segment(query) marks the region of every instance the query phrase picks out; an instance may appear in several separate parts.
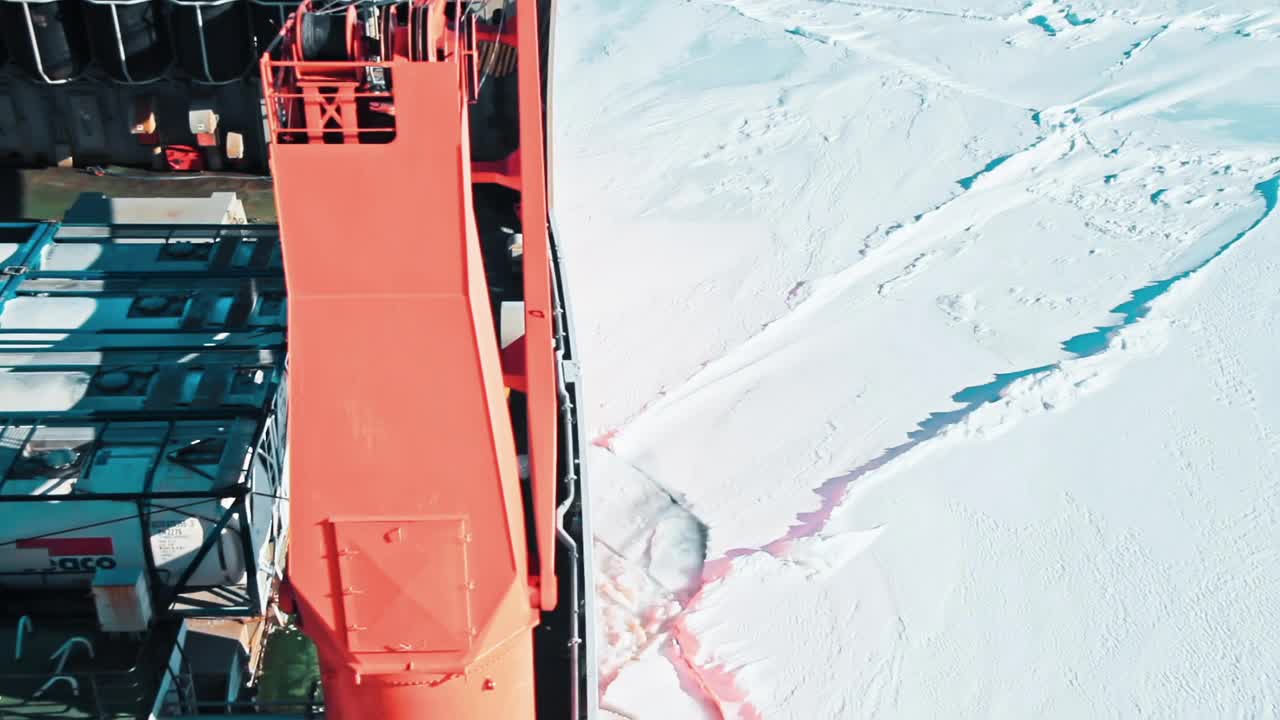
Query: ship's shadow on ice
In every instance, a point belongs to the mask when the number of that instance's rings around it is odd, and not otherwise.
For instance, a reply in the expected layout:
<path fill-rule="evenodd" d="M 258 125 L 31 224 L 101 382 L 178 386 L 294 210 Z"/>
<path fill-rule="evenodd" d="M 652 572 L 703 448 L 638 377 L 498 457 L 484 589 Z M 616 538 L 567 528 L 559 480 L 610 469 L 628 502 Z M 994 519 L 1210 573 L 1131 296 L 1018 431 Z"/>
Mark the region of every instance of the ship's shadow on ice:
<path fill-rule="evenodd" d="M 784 554 L 792 541 L 813 536 L 821 532 L 853 483 L 860 478 L 888 464 L 922 444 L 938 436 L 946 430 L 961 423 L 981 407 L 999 400 L 1010 386 L 1021 379 L 1056 369 L 1057 363 L 1013 372 L 998 374 L 990 382 L 965 388 L 951 396 L 952 401 L 963 404 L 959 409 L 931 413 L 929 418 L 918 423 L 917 428 L 909 433 L 905 442 L 887 449 L 871 460 L 842 475 L 828 479 L 816 491 L 822 501 L 817 510 L 797 515 L 796 520 L 785 536 L 762 547 L 772 554 Z M 745 549 L 727 552 L 726 558 L 738 557 L 755 551 Z M 718 566 L 713 563 L 712 575 Z"/>

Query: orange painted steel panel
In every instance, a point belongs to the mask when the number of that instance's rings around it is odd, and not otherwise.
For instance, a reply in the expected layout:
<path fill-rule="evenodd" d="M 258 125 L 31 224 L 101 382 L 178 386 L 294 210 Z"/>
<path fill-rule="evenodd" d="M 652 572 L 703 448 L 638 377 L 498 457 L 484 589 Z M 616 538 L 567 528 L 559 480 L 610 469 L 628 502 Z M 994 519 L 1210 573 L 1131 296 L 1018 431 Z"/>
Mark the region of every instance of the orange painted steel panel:
<path fill-rule="evenodd" d="M 529 700 L 534 694 L 534 678 L 527 659 L 532 653 L 529 635 L 522 635 L 497 649 L 467 675 L 448 675 L 425 681 L 422 675 L 407 674 L 374 678 L 364 677 L 359 684 L 350 673 L 320 664 L 325 696 L 325 718 L 337 720 L 532 720 L 535 713 Z"/>
<path fill-rule="evenodd" d="M 386 652 L 388 647 L 400 652 L 464 652 L 470 649 L 472 625 L 470 595 L 476 589 L 470 577 L 467 552 L 472 540 L 464 517 L 430 517 L 374 520 L 336 520 L 332 522 L 340 569 L 339 579 L 347 646 L 353 652 Z M 398 593 L 370 592 L 374 587 L 394 588 Z M 416 620 L 405 627 L 397 621 L 409 615 Z"/>
<path fill-rule="evenodd" d="M 389 63 L 395 88 L 396 138 L 389 144 L 275 144 L 272 157 L 289 295 L 291 375 L 291 472 L 299 488 L 293 497 L 289 580 L 305 633 L 315 641 L 321 658 L 330 718 L 533 718 L 532 629 L 539 615 L 531 606 L 519 480 L 497 344 L 471 205 L 466 121 L 455 63 Z M 461 518 L 469 536 L 464 558 L 437 562 L 441 575 L 465 563 L 469 647 L 461 647 L 456 626 L 443 629 L 422 623 L 422 607 L 438 589 L 413 566 L 414 556 L 372 536 L 370 527 L 392 532 L 397 521 L 419 535 L 440 517 Z M 364 586 L 355 589 L 379 601 L 349 603 L 343 593 L 344 562 Z M 351 640 L 351 627 L 374 631 L 368 639 Z M 543 438 L 544 482 L 554 483 L 554 462 L 548 472 Z M 456 597 L 445 614 L 450 624 L 459 618 Z M 396 645 L 396 627 L 403 628 L 407 648 Z M 366 555 L 350 565 L 351 551 Z"/>
<path fill-rule="evenodd" d="M 525 321 L 530 473 L 533 498 L 533 511 L 541 579 L 539 586 L 541 610 L 552 611 L 558 602 L 555 578 L 556 492 L 559 479 L 558 454 L 559 401 L 554 337 L 551 265 L 542 120 L 542 93 L 537 12 L 517 12 L 518 75 L 521 199 L 523 243 Z"/>
<path fill-rule="evenodd" d="M 520 152 L 518 149 L 505 158 L 499 161 L 477 162 L 472 163 L 472 176 L 474 182 L 483 183 L 487 182 L 501 185 L 517 191 L 521 191 L 521 181 L 523 177 L 521 170 Z"/>

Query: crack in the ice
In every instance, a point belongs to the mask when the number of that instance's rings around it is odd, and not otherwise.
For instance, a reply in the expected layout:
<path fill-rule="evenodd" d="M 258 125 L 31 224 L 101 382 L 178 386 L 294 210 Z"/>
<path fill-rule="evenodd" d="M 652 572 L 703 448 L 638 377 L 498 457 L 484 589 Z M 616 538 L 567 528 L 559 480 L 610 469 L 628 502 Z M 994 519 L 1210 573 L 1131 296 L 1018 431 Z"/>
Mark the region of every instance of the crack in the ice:
<path fill-rule="evenodd" d="M 1155 32 L 1149 36 L 1137 42 L 1123 53 L 1121 60 L 1107 70 L 1110 72 L 1115 72 L 1124 67 L 1137 55 L 1144 50 L 1153 42 L 1166 32 L 1170 28 L 1170 24 L 1165 23 Z"/>
<path fill-rule="evenodd" d="M 1131 293 L 1130 299 L 1112 309 L 1111 313 L 1121 315 L 1123 319 L 1116 324 L 1097 327 L 1091 332 L 1075 336 L 1062 344 L 1063 349 L 1081 358 L 1094 355 L 1104 350 L 1115 332 L 1121 328 L 1135 323 L 1146 317 L 1154 300 L 1165 293 L 1175 284 L 1201 270 L 1220 256 L 1259 226 L 1271 213 L 1277 205 L 1277 187 L 1280 183 L 1280 175 L 1254 186 L 1264 201 L 1264 212 L 1247 228 L 1222 245 L 1207 258 L 1189 269 L 1165 279 L 1153 282 Z"/>
<path fill-rule="evenodd" d="M 879 284 L 877 288 L 877 294 L 881 297 L 888 297 L 898 285 L 908 282 L 922 271 L 931 261 L 935 254 L 935 251 L 926 251 L 915 258 L 898 274 Z"/>
<path fill-rule="evenodd" d="M 964 191 L 912 216 L 911 222 L 916 223 L 966 198 L 973 184 L 1009 160 L 1041 148 L 1061 130 L 1070 134 L 1072 145 L 1065 154 L 1069 154 L 1074 147 L 1075 135 L 1100 118 L 1085 121 L 1078 116 L 1075 106 L 1109 90 L 1105 88 L 1065 106 L 1065 111 L 1054 108 L 1031 110 L 1031 119 L 1041 129 L 1050 131 L 1023 148 L 995 159 L 977 173 L 957 181 Z M 672 388 L 664 388 L 653 398 L 593 442 L 607 448 L 620 430 L 668 401 L 681 396 L 692 386 L 698 385 L 698 379 L 709 366 L 723 361 L 799 311 L 824 303 L 812 293 L 795 302 L 794 288 L 787 298 L 787 311 L 763 324 L 759 330 L 719 356 L 701 363 L 694 374 Z M 823 281 L 833 281 L 842 286 L 841 278 L 847 274 L 859 277 L 858 268 L 871 256 L 886 248 L 887 244 L 875 245 L 875 240 L 892 236 L 912 226 L 896 223 L 882 232 L 870 232 L 862 241 L 857 262 L 823 278 L 804 280 L 797 284 L 812 287 Z M 934 84 L 985 97 L 983 90 L 954 85 L 945 78 L 933 77 L 930 70 L 913 72 L 909 67 L 898 66 L 905 73 Z M 835 39 L 801 28 L 792 28 L 786 32 L 808 37 L 825 44 L 840 43 L 856 50 L 863 50 L 874 58 L 877 52 L 848 41 Z M 746 19 L 763 24 L 773 23 L 747 13 L 731 2 L 715 2 Z M 1140 45 L 1144 47 L 1171 26 L 1167 24 Z M 1051 124 L 1045 113 L 1051 113 L 1053 118 L 1062 118 Z M 1135 46 L 1125 55 L 1130 55 L 1140 49 Z M 892 65 L 892 61 L 880 59 Z"/>
<path fill-rule="evenodd" d="M 830 35 L 802 26 L 784 27 L 786 33 L 829 46 L 839 46 L 863 55 L 888 66 L 907 76 L 927 84 L 1003 105 L 1026 109 L 1024 104 L 996 94 L 984 88 L 972 85 L 864 42 L 858 42 L 851 38 Z"/>
<path fill-rule="evenodd" d="M 907 434 L 906 441 L 883 451 L 876 457 L 844 474 L 827 480 L 815 491 L 822 499 L 818 509 L 796 515 L 796 521 L 782 537 L 758 547 L 732 549 L 717 559 L 704 562 L 701 578 L 690 594 L 685 596 L 671 619 L 673 623 L 695 609 L 703 589 L 726 574 L 733 559 L 762 551 L 778 556 L 783 556 L 791 543 L 821 532 L 834 512 L 843 502 L 851 485 L 864 476 L 893 462 L 952 427 L 958 426 L 982 407 L 999 401 L 1011 385 L 1024 378 L 1053 372 L 1062 369 L 1062 361 L 993 376 L 989 382 L 964 388 L 950 398 L 962 407 L 932 413 Z M 1277 204 L 1279 175 L 1254 186 L 1264 202 L 1263 211 L 1256 220 L 1191 268 L 1133 291 L 1127 301 L 1113 308 L 1112 312 L 1122 316 L 1120 321 L 1068 339 L 1061 346 L 1075 358 L 1090 357 L 1106 351 L 1115 332 L 1146 319 L 1154 302 L 1176 284 L 1202 270 L 1261 225 L 1273 212 Z M 675 625 L 664 622 L 654 639 L 669 638 L 688 669 L 703 689 L 707 689 L 706 680 L 696 663 L 674 639 Z M 705 528 L 705 524 L 684 502 L 639 468 L 628 462 L 631 467 Z M 719 705 L 714 692 L 702 695 Z M 972 178 L 995 169 L 990 167 Z"/>
<path fill-rule="evenodd" d="M 987 383 L 966 387 L 950 397 L 962 407 L 932 413 L 907 433 L 906 440 L 848 472 L 824 481 L 815 492 L 822 498 L 817 510 L 796 515 L 795 522 L 782 537 L 756 548 L 736 548 L 704 564 L 701 578 L 686 601 L 678 602 L 679 610 L 652 636 L 655 641 L 665 639 L 672 654 L 666 657 L 683 677 L 687 671 L 702 689 L 701 698 L 721 707 L 702 671 L 725 672 L 715 668 L 701 668 L 695 660 L 696 648 L 683 648 L 677 630 L 690 636 L 686 640 L 696 642 L 688 630 L 672 624 L 695 609 L 704 589 L 727 573 L 732 559 L 762 551 L 781 556 L 792 542 L 822 532 L 856 480 L 899 459 L 916 448 L 961 423 L 983 407 L 999 401 L 1011 385 L 1024 378 L 1062 370 L 1062 361 L 996 375 Z M 1274 211 L 1280 175 L 1254 186 L 1264 201 L 1264 211 L 1253 223 L 1192 268 L 1133 291 L 1128 300 L 1112 309 L 1122 320 L 1067 339 L 1061 346 L 1076 359 L 1104 353 L 1118 330 L 1144 321 L 1156 300 L 1176 284 L 1203 269 L 1264 222 Z M 924 67 L 905 61 L 885 60 L 884 52 L 847 39 L 835 38 L 803 27 L 783 28 L 791 34 L 828 45 L 838 44 L 867 55 L 932 84 L 996 100 L 982 90 L 960 85 Z M 974 174 L 957 181 L 965 191 L 914 217 L 915 222 L 967 196 L 970 189 L 980 178 L 1014 156 L 1037 149 L 1051 135 L 1041 137 L 1024 149 L 996 159 Z M 706 530 L 706 524 L 683 501 L 634 464 L 627 463 Z M 1128 49 L 1112 71 L 1123 67 L 1171 27 L 1166 23 L 1156 32 Z M 682 396 L 689 386 L 698 391 L 698 372 L 670 393 L 665 392 L 636 414 L 641 415 L 665 396 Z M 761 333 L 810 303 L 811 295 L 763 326 Z M 743 17 L 758 23 L 778 24 L 750 15 L 731 2 L 721 3 Z M 835 0 L 827 0 L 834 3 L 906 11 L 911 9 Z M 871 234 L 863 255 L 886 247 L 869 245 L 872 239 L 895 233 Z M 1031 119 L 1043 129 L 1041 112 L 1037 110 Z M 733 349 L 740 350 L 760 334 L 756 333 Z M 732 351 L 704 364 L 702 369 L 731 355 Z M 1151 202 L 1158 203 L 1164 188 L 1151 195 Z M 839 282 L 844 271 L 834 274 Z"/>
<path fill-rule="evenodd" d="M 701 363 L 695 373 L 673 388 L 664 389 L 620 425 L 601 434 L 592 442 L 599 447 L 611 450 L 614 441 L 625 427 L 646 415 L 657 412 L 666 405 L 678 403 L 706 388 L 738 374 L 758 360 L 733 368 L 720 375 L 704 379 L 708 375 L 714 375 L 713 366 L 727 362 L 802 313 L 815 311 L 825 306 L 860 279 L 891 262 L 894 256 L 908 249 L 922 222 L 970 198 L 976 190 L 962 191 L 913 216 L 909 224 L 897 222 L 881 231 L 873 231 L 862 239 L 858 252 L 859 259 L 836 272 L 815 280 L 805 281 L 805 285 L 815 288 L 798 302 L 787 302 L 788 309 L 778 316 L 762 324 L 759 330 L 714 358 Z M 1024 148 L 1004 156 L 1006 160 L 1039 150 L 1054 136 L 1050 134 L 1039 138 Z M 997 171 L 998 165 L 977 174 L 984 176 Z M 980 224 L 969 218 L 966 230 Z M 885 241 L 876 245 L 877 238 Z"/>
<path fill-rule="evenodd" d="M 697 699 L 704 705 L 704 709 L 714 713 L 719 720 L 728 720 L 725 712 L 718 699 L 708 686 L 706 679 L 702 676 L 693 660 L 685 650 L 676 634 L 672 632 L 667 638 L 667 643 L 664 647 L 663 657 L 670 663 L 686 696 Z"/>
<path fill-rule="evenodd" d="M 720 716 L 721 720 L 730 720 L 725 705 L 733 703 L 737 720 L 763 720 L 763 716 L 757 708 L 747 700 L 747 693 L 739 686 L 736 674 L 720 665 L 700 665 L 694 660 L 701 645 L 696 636 L 681 622 L 682 618 L 674 622 L 670 635 L 670 646 L 674 652 L 668 658 L 679 674 L 682 663 L 698 686 L 702 699 L 710 704 Z"/>
<path fill-rule="evenodd" d="M 781 538 L 758 548 L 744 548 L 727 552 L 723 561 L 762 550 L 773 553 L 783 550 L 788 543 L 819 533 L 842 501 L 853 482 L 901 457 L 910 451 L 962 422 L 980 408 L 1001 399 L 1005 390 L 1015 382 L 1023 378 L 1061 369 L 1061 361 L 1013 372 L 997 374 L 991 382 L 965 388 L 951 397 L 952 401 L 963 404 L 961 408 L 933 413 L 908 434 L 907 441 L 883 451 L 880 455 L 844 474 L 827 480 L 815 491 L 824 499 L 816 511 L 798 514 L 795 525 Z M 1120 321 L 1071 338 L 1061 346 L 1076 359 L 1094 356 L 1104 352 L 1117 331 L 1140 322 L 1148 315 L 1154 302 L 1181 281 L 1201 271 L 1261 225 L 1276 208 L 1280 174 L 1254 186 L 1264 201 L 1263 211 L 1255 221 L 1222 245 L 1212 254 L 1189 269 L 1134 291 L 1128 300 L 1110 311 L 1123 317 Z"/>
<path fill-rule="evenodd" d="M 730 716 L 725 707 L 725 703 L 739 703 L 737 718 L 759 718 L 750 704 L 743 702 L 746 694 L 737 686 L 734 674 L 719 667 L 702 667 L 694 660 L 699 647 L 697 638 L 681 623 L 685 605 L 679 611 L 663 621 L 661 625 L 631 657 L 601 680 L 601 696 L 618 677 L 625 666 L 640 659 L 641 655 L 652 647 L 656 647 L 658 655 L 669 662 L 684 695 L 700 703 L 704 712 L 714 720 L 729 720 Z"/>
<path fill-rule="evenodd" d="M 1065 14 L 1064 17 L 1070 26 L 1078 27 L 1092 24 L 1096 22 L 1096 18 L 1080 16 L 1072 10 L 1068 10 Z"/>
<path fill-rule="evenodd" d="M 949 429 L 959 425 L 979 409 L 1002 398 L 1006 389 L 1023 378 L 1060 371 L 1065 360 L 1014 372 L 997 374 L 991 382 L 965 388 L 952 396 L 952 400 L 964 406 L 957 409 L 932 413 L 907 435 L 907 441 L 883 451 L 880 455 L 844 474 L 827 480 L 815 492 L 823 499 L 817 510 L 796 515 L 797 522 L 781 537 L 760 547 L 731 549 L 719 559 L 706 563 L 699 587 L 675 616 L 670 631 L 671 640 L 681 660 L 697 679 L 705 698 L 711 698 L 720 709 L 720 699 L 710 686 L 706 673 L 715 673 L 726 688 L 738 690 L 734 675 L 721 668 L 700 668 L 691 656 L 697 649 L 687 650 L 681 644 L 696 641 L 681 622 L 686 614 L 695 609 L 704 589 L 727 574 L 734 559 L 763 551 L 782 558 L 792 543 L 820 533 L 844 500 L 852 484 L 869 473 L 886 466 Z M 1111 311 L 1123 316 L 1122 321 L 1070 339 L 1062 345 L 1076 359 L 1094 356 L 1107 351 L 1110 340 L 1118 330 L 1141 322 L 1149 313 L 1153 303 L 1175 285 L 1201 271 L 1260 226 L 1275 211 L 1280 180 L 1278 175 L 1254 186 L 1264 201 L 1263 211 L 1255 221 L 1190 269 L 1132 292 L 1129 300 Z"/>
<path fill-rule="evenodd" d="M 652 527 L 639 563 L 605 542 L 607 548 L 630 566 L 641 572 L 683 607 L 697 590 L 697 582 L 692 579 L 701 575 L 702 567 L 706 563 L 710 526 L 688 505 L 687 501 L 656 480 L 652 475 L 610 448 L 604 447 L 613 457 L 635 473 L 670 502 L 672 507 L 652 516 L 648 519 L 659 521 L 674 509 L 684 513 L 693 524 L 699 553 L 697 570 L 690 573 L 690 579 L 677 588 L 673 588 L 668 581 L 663 581 L 652 573 L 653 545 L 654 536 Z"/>
<path fill-rule="evenodd" d="M 621 463 L 647 481 L 649 485 L 666 497 L 673 505 L 688 514 L 697 524 L 704 538 L 709 529 L 707 524 L 687 503 L 683 498 L 679 497 L 647 472 L 609 447 L 605 446 L 598 446 L 610 453 Z"/>
<path fill-rule="evenodd" d="M 1007 154 L 998 157 L 987 163 L 984 167 L 973 174 L 956 181 L 964 190 L 969 190 L 978 179 L 996 169 L 1014 155 L 1012 154 Z"/>
<path fill-rule="evenodd" d="M 1057 32 L 1055 28 L 1050 23 L 1047 17 L 1043 15 L 1038 15 L 1028 20 L 1027 22 L 1037 27 L 1050 37 L 1056 36 Z"/>
<path fill-rule="evenodd" d="M 974 20 L 988 22 L 1002 22 L 1008 19 L 992 15 L 968 11 L 951 11 L 938 9 L 896 5 L 884 3 L 864 2 L 856 0 L 812 0 L 820 4 L 841 5 L 846 6 L 905 13 L 947 17 L 965 20 Z"/>
<path fill-rule="evenodd" d="M 849 37 L 833 36 L 805 26 L 790 23 L 787 18 L 767 17 L 751 13 L 734 0 L 711 0 L 713 4 L 728 8 L 745 19 L 768 26 L 780 28 L 788 34 L 825 45 L 859 53 L 893 68 L 905 75 L 935 86 L 980 98 L 996 103 L 1024 109 L 1025 105 L 996 94 L 989 90 L 971 85 L 866 43 L 860 43 Z M 1000 18 L 990 17 L 980 19 L 1003 20 Z M 856 3 L 833 3 L 852 5 Z M 896 9 L 906 11 L 906 7 Z"/>

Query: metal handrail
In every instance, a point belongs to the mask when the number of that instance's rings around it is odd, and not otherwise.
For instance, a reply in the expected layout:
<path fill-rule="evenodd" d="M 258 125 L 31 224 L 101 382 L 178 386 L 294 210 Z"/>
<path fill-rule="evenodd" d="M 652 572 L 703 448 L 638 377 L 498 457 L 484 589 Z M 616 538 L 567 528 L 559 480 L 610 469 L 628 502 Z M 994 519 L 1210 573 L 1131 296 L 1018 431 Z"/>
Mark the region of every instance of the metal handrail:
<path fill-rule="evenodd" d="M 14 660 L 19 661 L 22 657 L 23 642 L 26 634 L 34 633 L 34 627 L 31 619 L 29 615 L 24 615 L 19 618 L 17 625 L 14 655 Z"/>
<path fill-rule="evenodd" d="M 380 68 L 386 71 L 393 85 L 392 70 L 401 60 L 336 60 L 310 61 L 302 59 L 300 46 L 295 36 L 300 17 L 314 9 L 314 0 L 304 0 L 298 10 L 288 17 L 277 36 L 268 46 L 260 62 L 269 137 L 273 142 L 278 140 L 280 134 L 314 131 L 355 134 L 394 132 L 394 128 L 376 127 L 312 128 L 290 122 L 293 102 L 310 96 L 296 90 L 299 82 L 305 80 L 300 70 L 316 75 L 355 71 L 355 77 L 372 68 Z M 475 42 L 475 16 L 465 11 L 463 0 L 445 0 L 455 6 L 455 25 L 453 33 L 447 33 L 444 62 L 452 62 L 457 66 L 458 80 L 468 101 L 472 99 L 475 83 L 474 76 L 476 71 Z M 425 57 L 418 46 L 420 14 L 410 11 L 406 19 L 406 31 L 411 43 L 408 62 L 441 62 L 429 54 Z M 344 93 L 345 97 L 356 99 L 377 98 L 391 100 L 395 90 Z M 272 58 L 278 49 L 286 59 Z M 189 2 L 193 0 L 169 0 L 173 2 Z"/>
<path fill-rule="evenodd" d="M 70 77 L 57 80 L 50 78 L 45 71 L 38 41 L 35 33 L 34 22 L 31 15 L 30 5 L 37 4 L 51 4 L 60 0 L 0 0 L 0 2 L 7 2 L 22 5 L 25 23 L 28 33 L 28 38 L 31 44 L 32 56 L 35 63 L 37 73 L 44 82 L 51 85 L 57 85 L 66 84 L 78 79 L 83 75 L 83 67 Z"/>
<path fill-rule="evenodd" d="M 192 76 L 191 80 L 197 84 L 216 87 L 230 85 L 243 81 L 253 70 L 255 64 L 251 58 L 240 73 L 233 78 L 221 81 L 213 79 L 209 63 L 208 46 L 205 38 L 203 8 L 232 4 L 240 0 L 164 0 L 175 6 L 194 8 L 196 12 L 196 19 L 202 63 L 205 75 L 204 79 Z M 168 16 L 171 38 L 177 37 L 172 25 L 174 19 L 171 13 L 166 13 Z M 246 12 L 246 23 L 250 36 L 252 36 L 252 17 Z"/>
<path fill-rule="evenodd" d="M 117 6 L 142 5 L 150 4 L 152 0 L 84 0 L 87 4 L 104 6 L 111 9 L 113 26 L 115 31 L 117 52 L 121 70 L 125 77 L 124 81 L 112 76 L 112 82 L 126 85 L 137 86 L 151 84 L 161 81 L 171 70 L 175 64 L 172 42 L 167 40 L 166 44 L 170 45 L 170 58 L 168 63 L 152 78 L 141 80 L 134 80 L 129 70 L 122 31 L 119 18 Z"/>

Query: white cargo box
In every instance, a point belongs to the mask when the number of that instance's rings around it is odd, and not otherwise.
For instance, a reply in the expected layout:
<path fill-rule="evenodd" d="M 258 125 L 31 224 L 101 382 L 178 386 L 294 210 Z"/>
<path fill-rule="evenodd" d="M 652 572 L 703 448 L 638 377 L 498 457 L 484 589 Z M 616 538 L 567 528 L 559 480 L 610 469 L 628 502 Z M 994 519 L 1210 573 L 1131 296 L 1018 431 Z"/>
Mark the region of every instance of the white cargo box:
<path fill-rule="evenodd" d="M 141 567 L 124 566 L 111 569 L 98 569 L 91 584 L 100 627 L 103 632 L 143 632 L 149 627 L 152 615 L 152 609 L 146 576 Z"/>
<path fill-rule="evenodd" d="M 247 220 L 242 201 L 232 192 L 216 192 L 205 198 L 163 198 L 159 197 L 109 198 L 101 193 L 82 193 L 64 216 L 64 223 L 85 224 L 201 224 L 214 225 L 245 224 Z"/>

